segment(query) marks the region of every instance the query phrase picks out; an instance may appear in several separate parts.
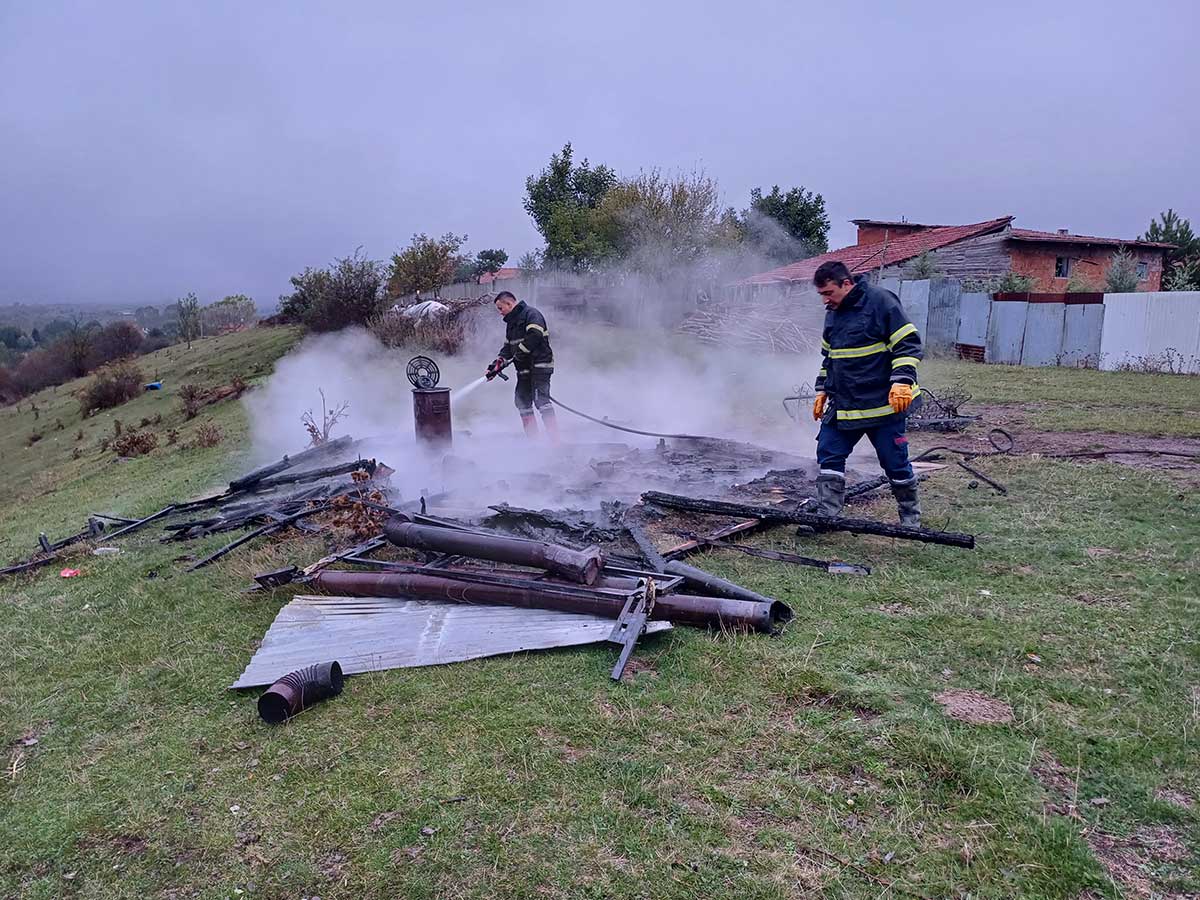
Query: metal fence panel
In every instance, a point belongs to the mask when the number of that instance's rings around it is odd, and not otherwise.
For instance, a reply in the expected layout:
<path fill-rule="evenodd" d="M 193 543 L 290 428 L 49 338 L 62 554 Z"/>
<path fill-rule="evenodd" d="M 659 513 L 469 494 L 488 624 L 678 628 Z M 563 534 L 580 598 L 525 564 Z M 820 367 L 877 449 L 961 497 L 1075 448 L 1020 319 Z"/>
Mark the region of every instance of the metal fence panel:
<path fill-rule="evenodd" d="M 961 295 L 961 287 L 958 279 L 942 278 L 930 279 L 927 327 L 922 335 L 926 348 L 934 352 L 948 352 L 952 350 L 956 339 L 959 314 L 959 303 Z"/>
<path fill-rule="evenodd" d="M 1021 355 L 1021 364 L 1029 366 L 1056 366 L 1062 349 L 1064 327 L 1065 303 L 1028 303 L 1026 322 Z"/>
<path fill-rule="evenodd" d="M 1098 366 L 1100 357 L 1102 329 L 1106 310 L 1102 304 L 1074 304 L 1066 306 L 1061 354 L 1059 360 L 1061 366 L 1094 368 Z"/>
<path fill-rule="evenodd" d="M 1123 366 L 1200 373 L 1200 292 L 1143 292 L 1119 294 L 1106 294 L 1104 300 L 1104 317 L 1100 350 L 1100 368 L 1113 371 Z"/>
<path fill-rule="evenodd" d="M 957 343 L 978 346 L 985 346 L 987 342 L 989 317 L 992 303 L 990 295 L 985 293 L 963 293 L 960 298 Z"/>
<path fill-rule="evenodd" d="M 916 281 L 905 281 L 901 283 L 900 299 L 903 307 L 910 320 L 916 327 L 923 341 L 926 340 L 928 320 L 930 284 L 928 279 Z"/>
<path fill-rule="evenodd" d="M 1023 301 L 994 301 L 991 306 L 991 312 L 988 326 L 986 359 L 990 363 L 1017 365 L 1021 363 L 1028 303 Z"/>

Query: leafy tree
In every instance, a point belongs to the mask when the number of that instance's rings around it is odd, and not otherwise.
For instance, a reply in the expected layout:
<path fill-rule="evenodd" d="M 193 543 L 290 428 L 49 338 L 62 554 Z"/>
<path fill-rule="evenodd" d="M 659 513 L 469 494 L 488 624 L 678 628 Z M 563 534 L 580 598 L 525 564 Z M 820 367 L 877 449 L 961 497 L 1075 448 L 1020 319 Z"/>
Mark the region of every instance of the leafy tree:
<path fill-rule="evenodd" d="M 1109 267 L 1106 273 L 1106 291 L 1112 293 L 1135 292 L 1138 286 L 1137 262 L 1131 252 L 1126 247 L 1121 247 L 1112 257 Z"/>
<path fill-rule="evenodd" d="M 24 336 L 22 330 L 13 326 L 0 326 L 0 344 L 9 349 L 17 349 L 19 344 L 20 339 Z"/>
<path fill-rule="evenodd" d="M 136 308 L 134 315 L 137 322 L 144 327 L 150 327 L 156 324 L 160 321 L 161 315 L 157 307 L 150 305 Z"/>
<path fill-rule="evenodd" d="M 517 263 L 517 267 L 526 272 L 531 273 L 541 269 L 543 260 L 541 251 L 528 251 L 520 257 Z"/>
<path fill-rule="evenodd" d="M 298 275 L 291 277 L 294 293 L 280 297 L 279 312 L 284 320 L 303 324 L 316 331 L 333 331 L 352 325 L 362 325 L 381 311 L 385 300 L 384 288 L 385 274 L 384 268 L 379 262 L 367 259 L 357 252 L 352 256 L 337 260 L 327 269 L 306 269 Z"/>
<path fill-rule="evenodd" d="M 1193 265 L 1200 266 L 1200 236 L 1194 234 L 1189 220 L 1180 218 L 1172 208 L 1160 214 L 1159 219 L 1152 222 L 1140 240 L 1168 243 L 1175 245 L 1175 249 L 1168 251 L 1166 255 L 1163 274 L 1163 283 L 1166 290 L 1190 289 L 1166 287 L 1167 284 L 1188 284 L 1192 283 L 1187 274 L 1178 279 L 1174 277 L 1176 270 Z"/>
<path fill-rule="evenodd" d="M 202 308 L 200 313 L 201 317 L 202 330 L 211 334 L 246 326 L 255 321 L 257 317 L 257 310 L 253 299 L 245 295 L 238 294 L 227 296 L 218 302 Z"/>
<path fill-rule="evenodd" d="M 1074 266 L 1073 264 L 1071 273 L 1066 286 L 1066 292 L 1071 293 L 1078 293 L 1099 292 L 1098 286 L 1085 276 L 1082 272 L 1082 266 Z"/>
<path fill-rule="evenodd" d="M 548 166 L 538 174 L 527 177 L 525 207 L 545 241 L 544 261 L 549 265 L 570 267 L 579 270 L 587 270 L 611 253 L 611 249 L 597 233 L 596 210 L 605 196 L 617 183 L 616 173 L 606 165 L 592 166 L 586 158 L 578 165 L 574 163 L 572 144 L 567 142 L 560 152 L 552 155 Z"/>
<path fill-rule="evenodd" d="M 177 301 L 178 319 L 181 337 L 186 341 L 189 349 L 193 340 L 201 335 L 200 306 L 197 296 L 193 293 L 189 292 L 186 296 Z"/>
<path fill-rule="evenodd" d="M 604 242 L 612 247 L 615 256 L 631 269 L 655 275 L 663 275 L 691 267 L 718 247 L 729 237 L 723 227 L 724 222 L 717 182 L 699 170 L 689 174 L 667 175 L 658 170 L 651 170 L 617 184 L 605 196 L 598 210 L 598 232 Z"/>
<path fill-rule="evenodd" d="M 409 294 L 430 291 L 437 297 L 441 286 L 453 280 L 460 261 L 459 251 L 466 239 L 466 235 L 460 236 L 448 233 L 437 239 L 431 238 L 423 233 L 413 235 L 411 244 L 403 250 L 393 255 L 387 281 L 387 293 L 394 298 Z"/>
<path fill-rule="evenodd" d="M 144 341 L 144 337 L 139 327 L 131 321 L 117 321 L 109 324 L 96 332 L 93 342 L 92 351 L 88 359 L 89 370 L 110 361 L 133 355 L 139 351 Z"/>
<path fill-rule="evenodd" d="M 807 191 L 802 187 L 792 188 L 784 194 L 776 184 L 766 196 L 759 187 L 752 190 L 750 208 L 743 213 L 745 240 L 769 257 L 785 262 L 820 254 L 828 249 L 827 235 L 831 224 L 822 195 Z"/>
<path fill-rule="evenodd" d="M 928 250 L 913 259 L 909 266 L 909 274 L 915 279 L 929 279 L 943 275 L 943 270 L 933 253 Z"/>
<path fill-rule="evenodd" d="M 476 261 L 466 256 L 460 256 L 456 258 L 453 282 L 458 283 L 473 281 L 477 282 L 480 274 Z"/>
<path fill-rule="evenodd" d="M 41 343 L 41 335 L 38 328 L 33 328 L 31 332 L 31 337 L 32 341 L 35 345 Z"/>
<path fill-rule="evenodd" d="M 478 278 L 485 274 L 494 274 L 502 268 L 508 260 L 508 255 L 503 249 L 487 249 L 479 251 L 475 258 L 474 265 Z"/>
<path fill-rule="evenodd" d="M 39 343 L 49 343 L 70 331 L 74 326 L 73 322 L 63 319 L 54 319 L 40 329 Z"/>

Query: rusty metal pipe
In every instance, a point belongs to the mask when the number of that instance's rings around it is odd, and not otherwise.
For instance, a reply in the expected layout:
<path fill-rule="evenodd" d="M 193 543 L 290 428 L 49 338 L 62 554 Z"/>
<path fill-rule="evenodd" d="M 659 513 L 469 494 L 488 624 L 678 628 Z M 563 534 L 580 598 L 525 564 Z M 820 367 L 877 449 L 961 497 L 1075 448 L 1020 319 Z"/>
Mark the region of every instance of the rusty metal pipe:
<path fill-rule="evenodd" d="M 470 583 L 429 574 L 409 574 L 323 571 L 314 578 L 314 586 L 334 594 L 432 599 L 463 603 L 497 604 L 591 614 L 614 619 L 618 617 L 623 606 L 622 599 L 598 595 L 594 597 L 564 595 L 535 589 Z M 671 594 L 658 597 L 651 618 L 683 624 L 752 630 L 773 633 L 793 617 L 791 609 L 782 602 L 759 603 L 725 598 Z"/>
<path fill-rule="evenodd" d="M 343 673 L 337 660 L 316 664 L 292 672 L 276 681 L 259 699 L 258 708 L 261 718 L 271 724 L 277 724 L 297 714 L 314 703 L 339 695 L 343 688 Z"/>
<path fill-rule="evenodd" d="M 385 523 L 384 534 L 390 542 L 402 547 L 463 556 L 543 569 L 578 583 L 589 585 L 595 584 L 604 561 L 599 548 L 594 546 L 580 551 L 544 542 L 414 524 L 394 518 Z"/>

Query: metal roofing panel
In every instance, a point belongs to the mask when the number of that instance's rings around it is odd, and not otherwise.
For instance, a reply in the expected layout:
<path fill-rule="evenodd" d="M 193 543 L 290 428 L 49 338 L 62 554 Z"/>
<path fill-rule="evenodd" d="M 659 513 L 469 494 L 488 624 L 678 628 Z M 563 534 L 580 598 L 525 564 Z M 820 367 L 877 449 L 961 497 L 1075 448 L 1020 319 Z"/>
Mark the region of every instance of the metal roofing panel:
<path fill-rule="evenodd" d="M 441 664 L 529 650 L 588 644 L 606 640 L 613 629 L 613 620 L 590 615 L 492 605 L 474 605 L 403 599 L 320 596 L 297 596 L 281 610 L 263 638 L 262 644 L 232 688 L 244 688 L 268 685 L 288 673 L 309 664 L 336 659 L 346 674 Z M 647 634 L 671 628 L 670 622 L 648 622 Z"/>

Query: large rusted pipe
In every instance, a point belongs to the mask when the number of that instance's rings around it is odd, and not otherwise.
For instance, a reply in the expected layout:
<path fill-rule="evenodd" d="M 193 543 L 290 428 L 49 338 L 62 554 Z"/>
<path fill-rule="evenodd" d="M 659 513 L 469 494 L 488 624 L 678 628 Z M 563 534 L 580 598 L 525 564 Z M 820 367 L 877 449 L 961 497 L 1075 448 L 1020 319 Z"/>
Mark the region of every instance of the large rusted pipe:
<path fill-rule="evenodd" d="M 415 524 L 393 518 L 384 525 L 384 534 L 390 542 L 402 547 L 463 556 L 547 570 L 577 583 L 591 585 L 596 582 L 603 564 L 603 557 L 598 547 L 590 547 L 581 551 L 544 542 Z"/>
<path fill-rule="evenodd" d="M 565 595 L 503 585 L 477 584 L 440 577 L 436 575 L 327 571 L 318 574 L 314 580 L 314 586 L 334 594 L 435 599 L 464 603 L 497 604 L 591 614 L 616 619 L 624 604 L 620 599 L 598 594 L 594 597 Z M 793 617 L 791 609 L 782 602 L 759 603 L 724 598 L 670 594 L 657 597 L 651 618 L 683 624 L 754 630 L 772 634 Z"/>
<path fill-rule="evenodd" d="M 662 568 L 665 573 L 682 577 L 690 588 L 704 590 L 714 595 L 724 597 L 759 603 L 771 603 L 772 599 L 700 569 L 678 560 L 671 560 Z"/>

